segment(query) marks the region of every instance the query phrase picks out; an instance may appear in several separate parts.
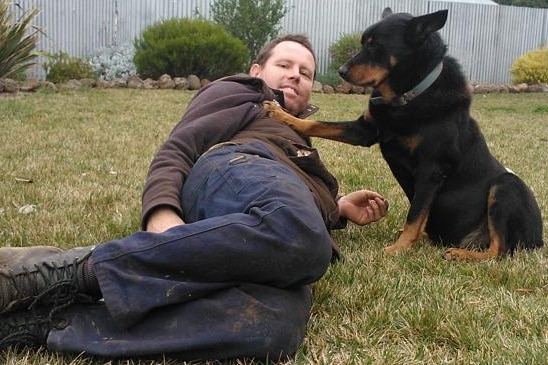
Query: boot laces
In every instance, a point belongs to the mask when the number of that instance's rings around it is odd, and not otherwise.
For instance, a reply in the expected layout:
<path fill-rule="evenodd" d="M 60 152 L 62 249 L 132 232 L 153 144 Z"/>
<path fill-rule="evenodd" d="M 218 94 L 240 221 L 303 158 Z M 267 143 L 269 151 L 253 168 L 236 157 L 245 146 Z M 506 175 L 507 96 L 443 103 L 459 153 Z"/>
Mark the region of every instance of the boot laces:
<path fill-rule="evenodd" d="M 45 263 L 34 264 L 35 271 L 30 270 L 25 266 L 22 267 L 22 273 L 10 276 L 12 284 L 16 294 L 16 298 L 32 297 L 33 299 L 29 306 L 29 310 L 40 304 L 50 305 L 61 310 L 75 302 L 77 296 L 80 290 L 79 284 L 77 278 L 77 258 L 71 264 L 66 261 L 60 266 L 53 262 L 49 264 L 51 267 L 46 266 Z"/>
<path fill-rule="evenodd" d="M 0 318 L 0 333 L 2 337 L 0 340 L 0 350 L 10 346 L 32 346 L 45 344 L 48 332 L 51 328 L 62 329 L 69 324 L 63 319 L 56 317 L 57 309 L 52 309 L 49 313 L 34 311 L 19 312 L 5 316 L 6 318 Z"/>

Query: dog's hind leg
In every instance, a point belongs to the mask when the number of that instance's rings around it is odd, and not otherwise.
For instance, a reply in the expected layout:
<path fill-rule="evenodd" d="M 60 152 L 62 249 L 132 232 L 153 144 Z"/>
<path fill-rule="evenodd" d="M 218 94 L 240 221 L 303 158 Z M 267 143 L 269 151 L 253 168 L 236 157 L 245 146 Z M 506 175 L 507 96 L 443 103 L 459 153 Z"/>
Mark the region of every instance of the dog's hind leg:
<path fill-rule="evenodd" d="M 487 222 L 490 240 L 488 249 L 484 251 L 475 251 L 457 248 L 448 249 L 443 255 L 446 260 L 480 261 L 512 255 L 518 246 L 529 249 L 542 246 L 542 222 L 540 211 L 531 191 L 518 177 L 512 174 L 504 174 L 498 178 L 490 188 L 487 201 Z"/>

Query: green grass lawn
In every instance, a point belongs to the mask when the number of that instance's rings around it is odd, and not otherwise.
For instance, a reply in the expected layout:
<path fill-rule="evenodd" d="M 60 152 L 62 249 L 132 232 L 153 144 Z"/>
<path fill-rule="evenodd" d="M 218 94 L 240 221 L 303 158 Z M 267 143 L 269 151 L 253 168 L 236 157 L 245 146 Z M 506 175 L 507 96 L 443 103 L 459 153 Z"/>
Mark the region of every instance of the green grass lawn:
<path fill-rule="evenodd" d="M 548 362 L 548 248 L 543 248 L 532 253 L 518 252 L 514 258 L 480 263 L 457 263 L 441 260 L 440 249 L 424 241 L 408 253 L 393 257 L 384 255 L 383 247 L 393 242 L 404 222 L 408 203 L 380 155 L 378 146 L 369 149 L 316 139 L 314 143 L 330 170 L 339 177 L 342 192 L 368 187 L 383 194 L 390 200 L 389 216 L 382 221 L 365 227 L 350 225 L 346 230 L 335 232 L 335 238 L 343 249 L 344 261 L 332 266 L 324 278 L 314 285 L 315 301 L 307 337 L 293 364 L 542 364 Z M 193 93 L 177 91 L 123 90 L 94 90 L 46 92 L 16 96 L 0 95 L 0 245 L 17 246 L 44 244 L 67 248 L 92 244 L 127 235 L 139 229 L 141 191 L 151 158 L 182 114 Z M 533 189 L 543 212 L 546 233 L 548 212 L 547 159 L 548 141 L 548 98 L 546 94 L 492 94 L 475 96 L 472 112 L 482 128 L 493 154 L 525 180 Z M 312 101 L 322 108 L 317 118 L 331 120 L 354 118 L 366 107 L 364 96 L 315 94 Z M 4 354 L 5 364 L 106 364 L 111 362 L 84 357 L 64 357 L 42 351 Z M 173 359 L 160 361 L 122 361 L 121 364 L 180 364 Z M 252 360 L 235 363 L 253 364 Z"/>

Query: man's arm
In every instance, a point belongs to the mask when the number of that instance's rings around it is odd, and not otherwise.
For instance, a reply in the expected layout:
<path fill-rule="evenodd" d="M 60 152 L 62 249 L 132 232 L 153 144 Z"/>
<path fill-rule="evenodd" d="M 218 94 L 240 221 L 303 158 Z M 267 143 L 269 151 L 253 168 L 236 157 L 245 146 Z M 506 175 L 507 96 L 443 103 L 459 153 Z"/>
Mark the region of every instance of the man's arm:
<path fill-rule="evenodd" d="M 150 214 L 146 224 L 146 231 L 157 233 L 163 232 L 173 227 L 181 225 L 185 223 L 177 213 L 171 208 L 167 206 L 161 206 L 154 209 Z"/>
<path fill-rule="evenodd" d="M 216 81 L 201 89 L 191 102 L 181 121 L 177 124 L 155 156 L 151 163 L 142 196 L 142 229 L 149 229 L 160 230 L 177 222 L 176 215 L 182 222 L 183 208 L 181 204 L 181 191 L 185 180 L 199 156 L 214 144 L 228 140 L 262 112 L 260 105 L 265 97 L 264 91 L 261 87 L 262 83 L 249 83 L 226 80 Z M 153 213 L 168 219 L 166 226 L 155 219 L 149 223 Z M 170 209 L 172 213 L 168 216 L 164 209 Z"/>

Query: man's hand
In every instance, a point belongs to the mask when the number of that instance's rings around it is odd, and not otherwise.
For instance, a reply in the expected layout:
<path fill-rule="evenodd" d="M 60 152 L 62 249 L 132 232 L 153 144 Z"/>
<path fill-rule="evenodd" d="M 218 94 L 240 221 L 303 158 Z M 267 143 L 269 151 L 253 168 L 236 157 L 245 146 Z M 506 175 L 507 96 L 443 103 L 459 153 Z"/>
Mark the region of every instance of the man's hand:
<path fill-rule="evenodd" d="M 150 232 L 159 233 L 163 232 L 175 226 L 181 225 L 186 223 L 179 217 L 176 212 L 168 207 L 162 207 L 155 209 L 149 217 L 146 226 L 146 230 Z"/>
<path fill-rule="evenodd" d="M 343 196 L 338 200 L 339 212 L 341 216 L 346 218 L 356 224 L 361 225 L 365 225 L 379 220 L 385 216 L 388 210 L 389 205 L 387 200 L 379 194 L 375 192 L 367 190 L 359 190 Z"/>

